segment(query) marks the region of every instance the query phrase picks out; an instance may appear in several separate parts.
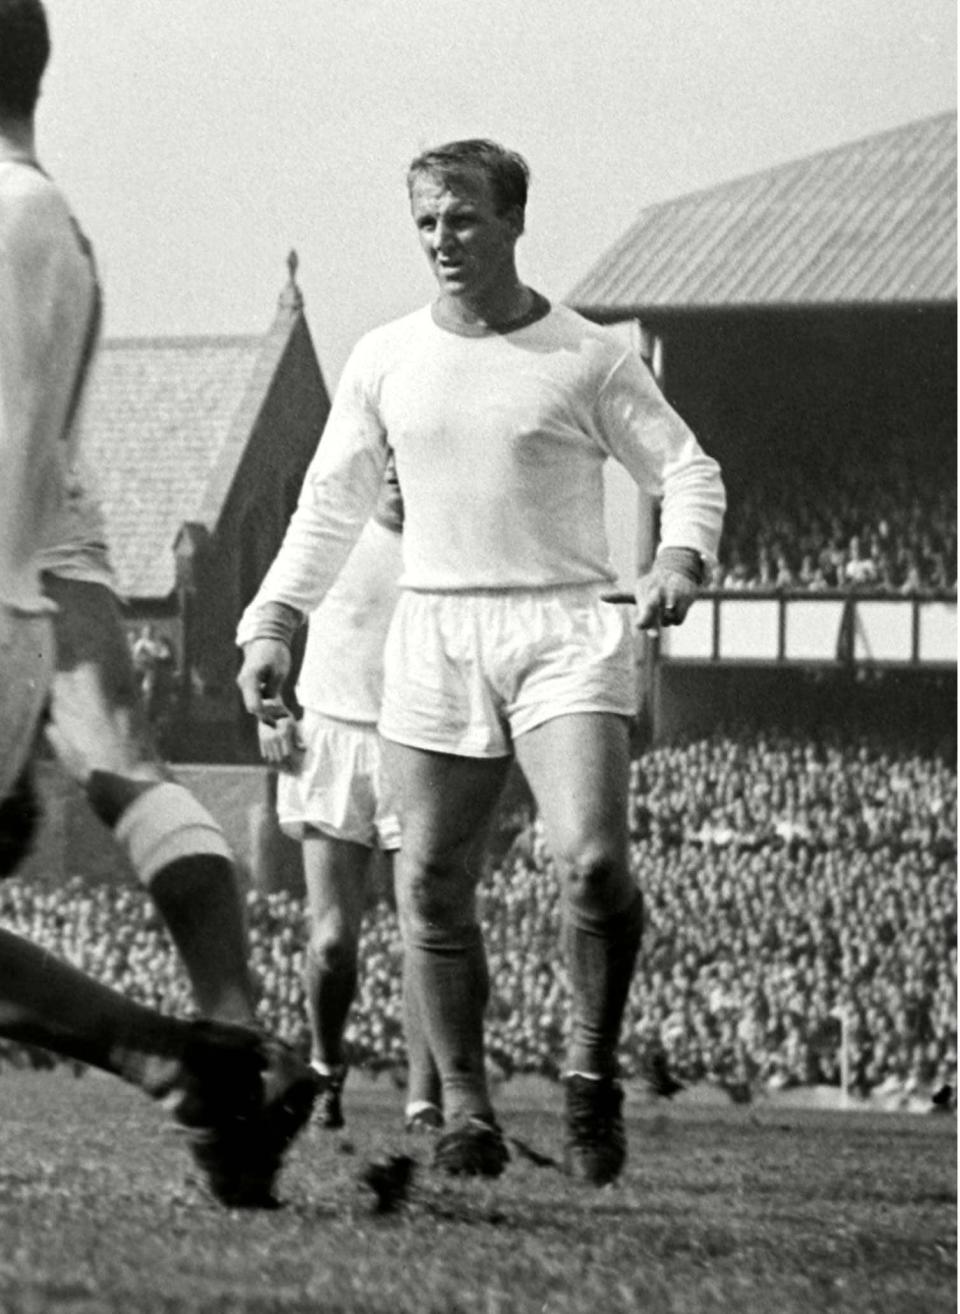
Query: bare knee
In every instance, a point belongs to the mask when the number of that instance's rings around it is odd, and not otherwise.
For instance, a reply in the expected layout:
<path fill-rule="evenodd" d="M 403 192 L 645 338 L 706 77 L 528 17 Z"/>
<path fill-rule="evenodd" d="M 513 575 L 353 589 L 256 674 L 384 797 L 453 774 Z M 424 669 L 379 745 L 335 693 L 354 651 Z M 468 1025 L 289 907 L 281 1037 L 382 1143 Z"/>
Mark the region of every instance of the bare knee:
<path fill-rule="evenodd" d="M 474 897 L 474 882 L 466 865 L 456 858 L 437 858 L 407 854 L 398 868 L 398 893 L 403 920 L 410 926 L 438 926 L 451 927 L 473 919 Z"/>
<path fill-rule="evenodd" d="M 596 840 L 583 843 L 565 856 L 563 863 L 566 900 L 571 907 L 595 916 L 608 914 L 623 906 L 633 887 L 626 864 L 626 855 L 615 845 Z"/>

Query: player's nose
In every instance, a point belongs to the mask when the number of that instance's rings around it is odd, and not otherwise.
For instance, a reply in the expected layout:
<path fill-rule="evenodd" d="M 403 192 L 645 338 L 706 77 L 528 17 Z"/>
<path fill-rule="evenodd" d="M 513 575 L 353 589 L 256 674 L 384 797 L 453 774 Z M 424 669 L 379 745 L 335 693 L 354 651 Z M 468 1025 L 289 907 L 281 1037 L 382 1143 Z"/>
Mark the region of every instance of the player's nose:
<path fill-rule="evenodd" d="M 441 254 L 449 253 L 455 246 L 455 230 L 441 219 L 437 223 L 433 232 L 433 244 L 436 251 Z"/>

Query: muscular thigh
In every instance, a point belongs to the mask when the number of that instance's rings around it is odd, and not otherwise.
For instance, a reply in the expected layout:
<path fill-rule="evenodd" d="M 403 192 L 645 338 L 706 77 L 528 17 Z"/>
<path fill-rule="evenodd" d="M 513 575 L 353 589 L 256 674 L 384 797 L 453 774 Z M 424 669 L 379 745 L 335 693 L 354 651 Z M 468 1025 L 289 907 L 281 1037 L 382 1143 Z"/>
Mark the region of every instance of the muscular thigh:
<path fill-rule="evenodd" d="M 439 898 L 438 916 L 455 907 L 462 913 L 472 908 L 473 891 L 480 872 L 480 856 L 487 827 L 510 767 L 510 758 L 471 758 L 426 751 L 385 740 L 384 764 L 399 802 L 402 846 L 397 857 L 397 889 L 401 915 L 411 912 L 410 897 L 414 887 L 423 895 L 426 884 L 426 905 L 418 899 L 420 912 Z"/>
<path fill-rule="evenodd" d="M 44 591 L 55 603 L 56 666 L 52 680 L 50 738 L 68 771 L 81 778 L 93 769 L 146 779 L 168 777 L 157 755 L 142 706 L 132 662 L 115 600 L 109 589 L 100 584 L 61 578 L 48 574 L 44 576 Z"/>
<path fill-rule="evenodd" d="M 582 713 L 556 717 L 521 735 L 515 741 L 516 754 L 536 800 L 550 849 L 562 860 L 574 861 L 586 851 L 601 849 L 625 860 L 627 837 L 627 801 L 629 782 L 629 727 L 626 718 L 608 713 Z"/>
<path fill-rule="evenodd" d="M 472 843 L 485 826 L 499 797 L 510 765 L 510 758 L 473 758 L 434 752 L 384 740 L 383 749 L 385 768 L 398 801 L 401 818 L 401 852 L 415 852 L 427 859 L 439 859 Z"/>

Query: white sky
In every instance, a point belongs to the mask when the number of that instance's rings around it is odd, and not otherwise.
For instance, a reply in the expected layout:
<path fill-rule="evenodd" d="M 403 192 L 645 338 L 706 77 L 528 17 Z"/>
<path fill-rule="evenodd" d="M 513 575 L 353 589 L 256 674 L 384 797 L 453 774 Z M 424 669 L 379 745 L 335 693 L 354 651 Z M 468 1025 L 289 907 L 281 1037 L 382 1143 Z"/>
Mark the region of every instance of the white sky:
<path fill-rule="evenodd" d="M 47 0 L 55 51 L 39 114 L 40 158 L 63 185 L 97 249 L 106 286 L 108 336 L 262 332 L 271 323 L 289 248 L 297 248 L 307 313 L 328 385 L 333 387 L 352 344 L 363 331 L 428 299 L 432 287 L 405 208 L 404 167 L 419 148 L 461 136 L 494 136 L 527 155 L 534 177 L 519 264 L 523 278 L 559 299 L 648 204 L 956 106 L 956 0 Z"/>

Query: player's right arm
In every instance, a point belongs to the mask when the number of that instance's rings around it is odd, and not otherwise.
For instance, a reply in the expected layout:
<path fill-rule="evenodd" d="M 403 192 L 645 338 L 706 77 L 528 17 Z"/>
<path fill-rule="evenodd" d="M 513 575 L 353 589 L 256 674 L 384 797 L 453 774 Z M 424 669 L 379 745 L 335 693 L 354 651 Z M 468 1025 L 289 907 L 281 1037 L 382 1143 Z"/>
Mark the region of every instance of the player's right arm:
<path fill-rule="evenodd" d="M 245 655 L 237 681 L 247 710 L 263 720 L 270 701 L 279 695 L 290 669 L 290 643 L 303 617 L 315 610 L 338 575 L 376 505 L 388 452 L 386 435 L 371 397 L 369 351 L 360 343 L 345 367 L 321 440 L 306 474 L 298 503 L 279 550 L 258 591 L 241 618 L 236 638 Z"/>

